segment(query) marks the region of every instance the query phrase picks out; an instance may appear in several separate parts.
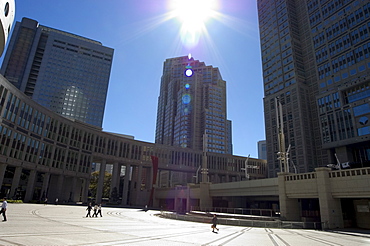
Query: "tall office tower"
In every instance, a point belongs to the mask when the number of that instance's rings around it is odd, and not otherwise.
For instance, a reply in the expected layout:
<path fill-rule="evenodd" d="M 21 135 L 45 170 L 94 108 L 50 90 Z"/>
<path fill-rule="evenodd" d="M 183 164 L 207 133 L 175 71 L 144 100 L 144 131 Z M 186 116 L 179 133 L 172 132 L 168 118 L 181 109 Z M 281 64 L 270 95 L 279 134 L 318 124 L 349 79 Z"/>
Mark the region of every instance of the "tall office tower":
<path fill-rule="evenodd" d="M 203 145 L 208 152 L 223 153 L 227 153 L 232 154 L 231 121 L 227 120 L 226 101 L 226 83 L 222 78 L 218 68 L 207 66 L 204 63 L 187 56 L 169 59 L 164 62 L 163 74 L 161 79 L 160 94 L 158 102 L 156 130 L 155 142 L 161 144 L 199 150 L 203 150 Z"/>
<path fill-rule="evenodd" d="M 281 157 L 289 157 L 290 172 L 294 164 L 297 172 L 308 172 L 319 166 L 348 162 L 357 167 L 369 166 L 370 154 L 370 123 L 368 119 L 370 115 L 370 56 L 370 2 L 363 0 L 309 0 L 305 1 L 283 0 L 258 0 L 258 6 L 264 85 L 264 103 L 268 166 L 270 178 L 281 170 L 277 154 L 282 151 Z M 290 152 L 286 152 L 290 144 Z"/>
<path fill-rule="evenodd" d="M 113 49 L 104 46 L 99 42 L 73 34 L 40 25 L 37 21 L 23 17 L 22 22 L 16 23 L 0 72 L 15 86 L 35 101 L 55 112 L 69 118 L 74 119 L 93 125 L 101 127 L 103 118 L 113 55 Z"/>
<path fill-rule="evenodd" d="M 262 141 L 258 141 L 257 146 L 258 144 L 258 159 L 262 159 L 266 160 L 267 158 L 266 144 L 266 140 L 260 140 Z"/>

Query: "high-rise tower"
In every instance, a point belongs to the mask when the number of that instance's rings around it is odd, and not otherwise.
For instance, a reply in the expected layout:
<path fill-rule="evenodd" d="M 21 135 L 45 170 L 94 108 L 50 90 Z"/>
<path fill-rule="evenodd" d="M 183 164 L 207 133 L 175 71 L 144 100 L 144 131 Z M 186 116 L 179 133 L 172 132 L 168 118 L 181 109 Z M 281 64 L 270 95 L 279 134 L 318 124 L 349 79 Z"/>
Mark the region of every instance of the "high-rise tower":
<path fill-rule="evenodd" d="M 63 116 L 101 127 L 103 118 L 113 55 L 113 49 L 104 46 L 99 42 L 73 34 L 41 25 L 36 21 L 24 17 L 21 22 L 16 23 L 1 69 L 2 74 L 19 89 L 38 103 Z"/>
<path fill-rule="evenodd" d="M 231 121 L 227 120 L 226 101 L 226 83 L 222 78 L 218 68 L 207 66 L 202 62 L 185 56 L 176 58 L 168 59 L 164 62 L 163 74 L 161 79 L 160 94 L 158 102 L 156 133 L 155 142 L 166 145 L 174 146 L 178 146 L 200 150 L 204 149 L 209 152 L 232 154 Z"/>
<path fill-rule="evenodd" d="M 354 166 L 369 166 L 370 160 L 370 124 L 368 119 L 370 115 L 370 107 L 369 103 L 370 93 L 370 2 L 361 0 L 357 1 L 349 0 L 311 0 L 305 1 L 283 0 L 258 0 L 258 6 L 263 72 L 264 84 L 264 104 L 267 151 L 267 158 L 270 178 L 281 170 L 276 155 L 279 151 L 278 132 L 279 117 L 283 123 L 286 149 L 290 149 L 289 153 L 283 150 L 287 155 L 291 169 L 301 173 L 311 171 L 316 167 L 346 162 L 350 162 Z M 277 105 L 281 105 L 282 116 L 278 114 Z"/>

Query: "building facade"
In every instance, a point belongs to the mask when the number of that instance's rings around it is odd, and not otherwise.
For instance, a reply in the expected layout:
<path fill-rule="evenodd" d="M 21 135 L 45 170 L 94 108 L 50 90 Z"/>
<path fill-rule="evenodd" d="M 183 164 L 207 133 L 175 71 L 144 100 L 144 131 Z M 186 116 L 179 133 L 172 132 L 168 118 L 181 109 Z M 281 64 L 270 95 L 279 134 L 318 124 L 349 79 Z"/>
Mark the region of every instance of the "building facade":
<path fill-rule="evenodd" d="M 370 27 L 370 5 L 367 1 L 337 0 L 333 1 L 319 0 L 300 1 L 286 0 L 258 0 L 258 6 L 264 85 L 264 105 L 269 177 L 275 177 L 277 173 L 281 171 L 277 157 L 277 153 L 285 150 L 279 149 L 279 120 L 281 116 L 286 149 L 290 148 L 288 164 L 292 171 L 292 165 L 300 173 L 311 171 L 316 167 L 348 162 L 354 167 L 362 167 L 369 166 L 370 154 L 370 143 L 368 139 L 370 132 L 368 117 L 370 117 L 369 95 L 370 71 L 370 41 L 369 37 Z M 282 105 L 281 115 L 279 115 L 278 105 Z"/>
<path fill-rule="evenodd" d="M 188 56 L 167 59 L 164 63 L 163 72 L 161 82 L 158 104 L 155 142 L 163 145 L 178 146 L 215 153 L 228 154 L 232 154 L 231 121 L 227 120 L 226 101 L 226 83 L 222 78 L 218 68 L 208 66 L 203 63 Z"/>
<path fill-rule="evenodd" d="M 245 179 L 243 170 L 246 158 L 227 154 L 209 153 L 205 157 L 203 152 L 191 149 L 138 141 L 128 136 L 103 131 L 99 127 L 68 119 L 41 106 L 19 90 L 2 76 L 0 76 L 0 196 L 6 196 L 10 199 L 20 199 L 26 202 L 42 200 L 45 196 L 52 201 L 57 198 L 62 202 L 87 202 L 90 178 L 93 164 L 99 167 L 99 182 L 96 196 L 94 200 L 101 201 L 102 195 L 104 175 L 106 171 L 112 170 L 112 180 L 110 185 L 111 193 L 115 189 L 121 205 L 147 205 L 153 185 L 157 187 L 173 187 L 190 183 L 209 182 L 215 183 L 240 181 Z M 257 169 L 247 168 L 252 180 L 266 178 L 266 161 L 250 158 L 248 164 L 260 167 Z M 154 183 L 152 156 L 158 157 L 158 168 L 155 174 L 159 177 Z M 207 173 L 207 180 L 198 170 L 201 165 Z"/>
<path fill-rule="evenodd" d="M 266 144 L 266 140 L 260 140 L 262 141 L 258 141 L 257 146 L 258 144 L 258 159 L 262 159 L 266 160 L 267 158 Z"/>
<path fill-rule="evenodd" d="M 113 55 L 113 49 L 103 46 L 100 42 L 41 25 L 35 20 L 23 18 L 21 22 L 16 23 L 0 72 L 5 77 L 19 89 L 38 103 L 65 117 L 101 127 L 102 125 Z"/>

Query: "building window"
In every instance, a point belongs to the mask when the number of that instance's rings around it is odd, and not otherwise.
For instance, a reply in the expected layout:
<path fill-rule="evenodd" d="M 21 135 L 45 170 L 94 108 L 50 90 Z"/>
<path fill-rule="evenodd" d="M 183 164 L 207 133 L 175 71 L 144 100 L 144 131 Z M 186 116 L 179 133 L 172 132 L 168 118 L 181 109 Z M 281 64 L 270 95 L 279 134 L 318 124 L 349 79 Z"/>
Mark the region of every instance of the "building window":
<path fill-rule="evenodd" d="M 358 128 L 358 135 L 361 136 L 370 134 L 370 127 L 368 126 L 362 128 Z"/>

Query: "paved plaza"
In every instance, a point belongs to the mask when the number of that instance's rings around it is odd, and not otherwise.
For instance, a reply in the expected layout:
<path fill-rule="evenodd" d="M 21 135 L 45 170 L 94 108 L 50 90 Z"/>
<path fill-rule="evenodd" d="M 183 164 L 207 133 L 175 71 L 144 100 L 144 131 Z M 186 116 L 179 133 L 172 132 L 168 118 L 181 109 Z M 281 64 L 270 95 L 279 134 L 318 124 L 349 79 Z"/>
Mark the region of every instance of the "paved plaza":
<path fill-rule="evenodd" d="M 278 229 L 243 227 L 219 225 L 219 233 L 212 233 L 210 224 L 165 219 L 155 215 L 160 212 L 150 210 L 146 212 L 140 209 L 103 207 L 103 217 L 91 218 L 86 218 L 86 207 L 78 206 L 31 204 L 9 204 L 7 213 L 8 221 L 0 223 L 0 245 L 151 245 L 171 246 L 182 245 L 230 245 L 235 246 L 242 245 L 275 246 L 282 245 L 286 246 L 295 245 L 303 246 L 324 245 L 341 245 L 345 246 L 370 245 L 370 235 L 363 231 L 359 233 L 347 233 L 343 231 L 331 232 L 308 230 Z"/>

